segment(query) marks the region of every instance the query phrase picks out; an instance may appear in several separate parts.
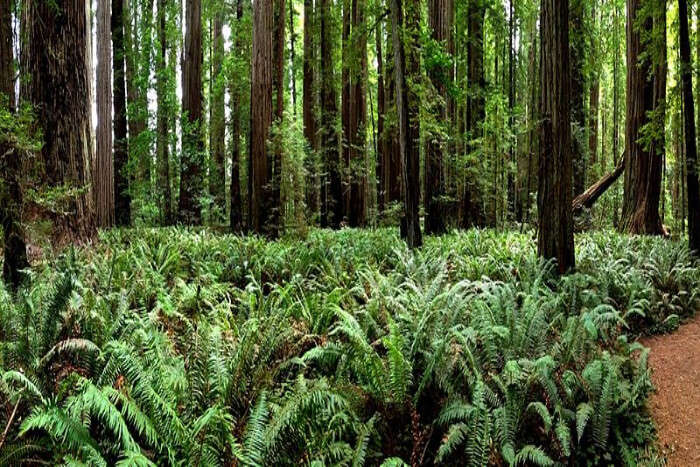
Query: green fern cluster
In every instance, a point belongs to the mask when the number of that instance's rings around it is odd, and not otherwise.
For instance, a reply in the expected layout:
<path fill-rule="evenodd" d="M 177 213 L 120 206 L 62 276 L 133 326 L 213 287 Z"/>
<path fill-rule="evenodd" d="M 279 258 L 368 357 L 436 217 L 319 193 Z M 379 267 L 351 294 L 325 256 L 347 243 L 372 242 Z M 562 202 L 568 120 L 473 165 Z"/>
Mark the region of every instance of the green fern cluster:
<path fill-rule="evenodd" d="M 580 237 L 580 272 L 564 279 L 554 279 L 548 266 L 537 259 L 529 236 L 476 230 L 429 239 L 422 251 L 409 252 L 393 230 L 310 232 L 307 238 L 269 242 L 259 238 L 217 235 L 211 232 L 166 229 L 106 231 L 98 244 L 79 251 L 70 251 L 32 270 L 31 286 L 14 296 L 0 289 L 0 434 L 0 466 L 45 463 L 63 465 L 398 465 L 410 464 L 537 465 L 634 462 L 648 440 L 629 436 L 645 415 L 645 400 L 651 388 L 644 350 L 629 337 L 689 315 L 698 305 L 698 269 L 681 246 L 660 241 L 595 234 Z"/>

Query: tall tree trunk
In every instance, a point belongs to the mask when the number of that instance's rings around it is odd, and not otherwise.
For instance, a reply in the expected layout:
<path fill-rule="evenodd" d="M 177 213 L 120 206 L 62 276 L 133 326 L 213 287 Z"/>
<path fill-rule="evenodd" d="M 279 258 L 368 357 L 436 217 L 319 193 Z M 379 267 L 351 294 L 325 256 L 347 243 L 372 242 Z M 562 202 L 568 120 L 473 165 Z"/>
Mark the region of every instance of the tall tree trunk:
<path fill-rule="evenodd" d="M 350 77 L 349 152 L 349 161 L 348 165 L 350 182 L 350 189 L 347 215 L 350 226 L 355 227 L 364 226 L 366 222 L 366 199 L 365 195 L 367 178 L 366 159 L 367 93 L 367 38 L 365 28 L 365 0 L 352 0 L 351 20 L 352 28 L 352 44 L 353 56 L 357 59 L 352 62 Z"/>
<path fill-rule="evenodd" d="M 225 183 L 226 179 L 225 136 L 225 88 L 222 73 L 222 68 L 224 56 L 223 13 L 220 7 L 214 6 L 217 10 L 214 15 L 213 22 L 212 53 L 211 93 L 210 108 L 210 147 L 211 170 L 209 180 L 209 190 L 213 200 L 214 213 L 218 212 L 218 217 L 212 220 L 219 222 L 223 221 L 226 210 L 226 196 Z"/>
<path fill-rule="evenodd" d="M 92 154 L 87 48 L 86 43 L 89 32 L 85 12 L 85 0 L 76 0 L 65 3 L 59 8 L 47 2 L 32 2 L 29 6 L 29 31 L 26 39 L 29 44 L 28 70 L 31 78 L 28 87 L 29 98 L 36 111 L 36 120 L 42 131 L 44 143 L 38 157 L 43 169 L 42 180 L 49 187 L 68 186 L 78 191 L 67 196 L 62 214 L 50 213 L 55 228 L 54 235 L 58 241 L 92 237 L 95 232 L 95 216 L 93 199 L 90 187 L 92 180 L 91 172 Z"/>
<path fill-rule="evenodd" d="M 131 221 L 131 197 L 129 189 L 128 159 L 127 118 L 125 78 L 125 68 L 126 64 L 124 42 L 124 0 L 112 0 L 112 9 L 111 26 L 113 55 L 112 53 L 113 64 L 114 146 L 113 167 L 114 179 L 115 221 L 117 226 L 129 226 Z"/>
<path fill-rule="evenodd" d="M 265 216 L 269 214 L 268 208 L 271 207 L 271 165 L 268 156 L 267 144 L 273 117 L 273 46 L 272 42 L 273 22 L 273 6 L 274 0 L 255 0 L 253 4 L 253 40 L 251 82 L 251 131 L 249 176 L 250 180 L 249 203 L 249 217 L 250 229 L 263 234 L 266 221 Z"/>
<path fill-rule="evenodd" d="M 289 7 L 288 12 L 290 47 L 289 51 L 290 55 L 289 66 L 289 71 L 291 91 L 292 101 L 292 112 L 296 118 L 297 97 L 296 74 L 295 70 L 296 56 L 295 43 L 296 45 L 296 33 L 294 27 L 294 16 L 295 14 L 294 1 L 290 0 L 288 2 Z"/>
<path fill-rule="evenodd" d="M 241 154 L 240 147 L 241 125 L 241 109 L 242 93 L 240 87 L 234 79 L 230 86 L 231 109 L 231 134 L 232 148 L 231 155 L 232 161 L 230 197 L 231 195 L 230 218 L 230 226 L 232 231 L 236 233 L 242 232 L 244 228 L 243 209 L 240 180 L 240 160 Z M 243 43 L 242 19 L 243 17 L 243 0 L 237 0 L 236 13 L 236 27 L 234 49 L 236 54 L 242 53 Z"/>
<path fill-rule="evenodd" d="M 322 151 L 326 175 L 321 188 L 322 207 L 321 222 L 321 227 L 339 227 L 342 220 L 343 211 L 342 198 L 342 184 L 338 135 L 336 130 L 337 108 L 337 96 L 335 86 L 333 55 L 334 45 L 332 28 L 333 20 L 331 10 L 331 0 L 321 0 L 320 18 L 321 24 L 321 102 Z"/>
<path fill-rule="evenodd" d="M 351 98 L 350 57 L 354 51 L 350 50 L 351 47 L 349 43 L 351 28 L 351 6 L 352 0 L 342 0 L 342 35 L 341 39 L 342 43 L 341 66 L 341 112 L 342 134 L 341 144 L 342 158 L 342 176 L 343 184 L 342 195 L 343 213 L 344 219 L 347 215 L 349 210 L 350 196 L 350 183 L 349 181 L 350 171 L 349 167 L 350 161 L 351 122 L 350 124 Z"/>
<path fill-rule="evenodd" d="M 585 133 L 586 124 L 585 103 L 585 79 L 584 75 L 585 63 L 585 40 L 586 42 L 584 23 L 584 0 L 571 0 L 570 11 L 570 34 L 571 38 L 570 49 L 571 71 L 571 118 L 572 130 L 574 186 L 573 190 L 574 196 L 580 195 L 586 189 L 586 175 L 587 159 L 581 136 Z"/>
<path fill-rule="evenodd" d="M 446 229 L 445 220 L 443 216 L 444 208 L 441 201 L 445 194 L 445 184 L 443 172 L 444 156 L 447 146 L 447 141 L 439 136 L 431 135 L 426 142 L 426 149 L 424 167 L 425 173 L 424 177 L 425 189 L 424 203 L 425 215 L 425 234 L 442 234 Z M 443 44 L 449 51 L 449 43 L 452 30 L 453 10 L 453 0 L 430 0 L 428 12 L 429 24 L 433 40 Z M 441 98 L 434 107 L 434 114 L 437 121 L 449 122 L 447 105 L 449 100 L 448 89 L 451 71 L 445 67 L 436 67 L 429 70 L 429 76 L 436 90 Z"/>
<path fill-rule="evenodd" d="M 275 0 L 275 13 L 273 33 L 273 55 L 274 59 L 273 80 L 273 91 L 275 96 L 274 113 L 274 121 L 278 129 L 282 130 L 284 119 L 284 93 L 285 89 L 284 76 L 285 50 L 285 17 L 286 11 L 285 0 Z M 274 235 L 283 230 L 283 206 L 281 183 L 282 185 L 283 146 L 282 135 L 279 130 L 275 136 L 274 146 L 275 146 L 271 177 L 272 183 L 272 202 L 268 221 L 270 233 Z"/>
<path fill-rule="evenodd" d="M 60 244 L 63 240 L 93 237 L 95 230 L 95 220 L 93 199 L 90 187 L 92 181 L 91 170 L 92 152 L 87 51 L 86 43 L 89 32 L 85 12 L 86 4 L 84 0 L 73 0 L 64 3 L 58 8 L 50 2 L 31 2 L 29 6 L 27 40 L 29 44 L 28 69 L 31 78 L 28 87 L 28 96 L 36 111 L 36 120 L 42 131 L 44 144 L 37 158 L 43 168 L 42 181 L 49 187 L 68 186 L 78 191 L 69 195 L 62 213 L 50 213 L 55 228 L 54 237 Z"/>
<path fill-rule="evenodd" d="M 516 137 L 514 112 L 515 110 L 515 78 L 514 74 L 515 60 L 515 34 L 514 1 L 509 1 L 509 35 L 508 54 L 509 58 L 508 81 L 508 126 L 510 135 L 508 145 L 508 163 L 506 167 L 507 177 L 507 190 L 508 216 L 515 217 L 519 222 L 521 219 L 517 217 L 516 209 L 517 201 L 517 193 L 515 183 L 515 170 L 517 173 Z"/>
<path fill-rule="evenodd" d="M 538 236 L 538 254 L 547 259 L 556 259 L 558 273 L 563 274 L 575 268 L 572 202 L 572 181 L 573 173 L 572 160 L 570 98 L 571 84 L 569 62 L 569 9 L 568 0 L 542 0 L 540 16 L 541 37 L 540 158 L 538 204 L 539 225 Z"/>
<path fill-rule="evenodd" d="M 315 102 L 316 84 L 314 78 L 315 53 L 314 48 L 314 23 L 315 13 L 313 0 L 304 0 L 304 14 L 303 29 L 304 33 L 303 44 L 303 100 L 302 107 L 305 140 L 313 155 L 307 158 L 306 167 L 307 171 L 306 198 L 307 208 L 311 218 L 315 218 L 319 208 L 317 202 L 317 188 L 316 178 L 315 153 L 318 149 L 317 142 L 317 118 L 315 110 Z"/>
<path fill-rule="evenodd" d="M 588 62 L 592 64 L 592 82 L 590 87 L 589 106 L 589 166 L 592 173 L 592 177 L 596 178 L 598 173 L 596 166 L 598 162 L 598 136 L 600 89 L 600 79 L 598 70 L 595 69 L 598 56 L 597 52 L 598 36 L 599 32 L 595 25 L 597 21 L 596 10 L 596 4 L 597 0 L 594 0 L 592 10 L 592 20 L 594 24 L 593 34 L 591 34 L 591 49 L 590 47 L 591 60 Z"/>
<path fill-rule="evenodd" d="M 484 32 L 483 27 L 486 9 L 484 0 L 469 0 L 468 9 L 468 43 L 467 47 L 468 63 L 467 78 L 469 85 L 466 114 L 467 135 L 469 152 L 475 152 L 479 146 L 476 141 L 482 137 L 485 115 L 485 98 L 486 86 L 484 74 Z M 476 181 L 467 176 L 465 180 L 464 190 L 462 196 L 462 227 L 466 228 L 483 225 L 484 221 L 479 199 L 480 195 Z"/>
<path fill-rule="evenodd" d="M 391 58 L 385 61 L 384 77 L 385 81 L 385 96 L 386 112 L 384 126 L 385 126 L 383 143 L 383 152 L 386 163 L 384 172 L 385 200 L 387 204 L 402 202 L 402 170 L 401 153 L 399 141 L 399 130 L 396 115 L 396 86 L 394 68 L 395 70 L 393 39 L 393 26 L 390 21 L 387 25 L 387 52 L 386 56 Z"/>
<path fill-rule="evenodd" d="M 383 21 L 378 18 L 375 32 L 376 46 L 377 76 L 377 132 L 378 138 L 376 148 L 376 167 L 377 189 L 377 207 L 380 214 L 386 209 L 387 187 L 385 183 L 385 173 L 388 169 L 387 164 L 385 146 L 385 123 L 386 108 L 384 60 L 382 46 L 383 39 L 382 25 Z"/>
<path fill-rule="evenodd" d="M 420 180 L 419 171 L 419 116 L 416 89 L 419 77 L 419 59 L 418 28 L 420 21 L 420 2 L 416 0 L 408 0 L 405 11 L 405 25 L 402 0 L 392 0 L 391 6 L 393 26 L 394 68 L 396 87 L 396 103 L 398 118 L 400 151 L 401 151 L 404 206 L 404 216 L 402 220 L 402 230 L 410 248 L 416 248 L 422 246 L 422 238 L 419 219 Z M 410 86 L 407 79 L 411 80 Z"/>
<path fill-rule="evenodd" d="M 158 0 L 158 33 L 159 53 L 156 63 L 156 77 L 157 83 L 156 87 L 157 99 L 157 131 L 156 150 L 158 165 L 158 195 L 163 225 L 169 225 L 173 222 L 172 207 L 172 196 L 170 184 L 169 137 L 170 130 L 169 120 L 172 110 L 167 99 L 167 90 L 168 76 L 170 72 L 167 62 L 167 52 L 168 46 L 166 25 L 167 13 L 167 0 Z"/>
<path fill-rule="evenodd" d="M 20 180 L 22 162 L 19 154 L 5 135 L 0 135 L 0 177 L 5 185 L 4 190 L 0 194 L 0 224 L 4 232 L 3 269 L 3 280 L 12 288 L 16 289 L 23 279 L 21 271 L 30 266 L 27 259 L 25 239 L 22 223 L 22 216 L 23 200 Z M 12 15 L 11 8 L 12 2 L 8 0 L 0 0 L 0 108 L 5 106 L 10 113 L 14 112 L 15 102 L 15 74 L 13 58 L 12 37 Z"/>
<path fill-rule="evenodd" d="M 184 67 L 182 76 L 183 104 L 183 110 L 185 123 L 183 130 L 183 151 L 181 159 L 181 167 L 180 190 L 178 214 L 179 222 L 188 225 L 196 225 L 201 224 L 201 199 L 203 184 L 203 158 L 204 146 L 202 136 L 202 68 L 203 58 L 201 16 L 201 0 L 186 0 L 186 29 L 184 49 Z"/>
<path fill-rule="evenodd" d="M 111 9 L 110 0 L 98 0 L 97 11 L 97 58 L 98 62 L 97 73 L 97 117 L 96 154 L 93 178 L 93 188 L 95 199 L 96 222 L 99 227 L 111 227 L 114 223 L 114 183 L 112 153 L 112 104 L 111 71 L 112 64 L 111 49 L 110 18 Z"/>
<path fill-rule="evenodd" d="M 695 128 L 695 113 L 693 97 L 692 66 L 689 36 L 687 4 L 686 0 L 678 0 L 679 9 L 680 49 L 682 72 L 682 82 L 684 109 L 684 119 L 686 154 L 687 174 L 689 234 L 689 245 L 691 250 L 700 255 L 700 185 L 697 163 L 697 150 Z"/>
<path fill-rule="evenodd" d="M 665 13 L 650 12 L 645 6 L 660 0 L 627 0 L 627 61 L 628 75 L 627 79 L 626 164 L 621 230 L 634 234 L 644 234 L 659 235 L 663 233 L 659 210 L 662 164 L 663 139 L 655 139 L 650 145 L 642 141 L 642 129 L 651 122 L 658 126 L 662 120 L 650 120 L 650 114 L 663 104 L 662 96 L 665 92 L 665 53 L 661 64 L 656 65 L 651 62 L 651 57 L 647 52 L 655 45 L 648 42 L 654 26 L 663 27 L 665 49 Z M 663 133 L 663 128 L 657 127 L 655 132 Z M 658 5 L 652 5 L 654 11 Z M 641 18 L 642 13 L 648 16 Z M 654 68 L 654 75 L 650 74 Z"/>

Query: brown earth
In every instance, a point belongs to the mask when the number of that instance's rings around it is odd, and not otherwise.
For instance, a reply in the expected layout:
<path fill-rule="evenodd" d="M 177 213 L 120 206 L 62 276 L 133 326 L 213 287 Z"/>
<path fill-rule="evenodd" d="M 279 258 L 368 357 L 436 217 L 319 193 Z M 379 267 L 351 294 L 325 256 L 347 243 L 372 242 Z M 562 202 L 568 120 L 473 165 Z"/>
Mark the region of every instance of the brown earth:
<path fill-rule="evenodd" d="M 660 448 L 667 457 L 669 466 L 700 466 L 700 312 L 692 321 L 682 326 L 674 333 L 667 335 L 654 337 L 644 340 L 643 344 L 651 349 L 649 363 L 652 370 L 652 378 L 656 391 L 652 396 L 650 403 L 651 412 L 657 425 Z"/>

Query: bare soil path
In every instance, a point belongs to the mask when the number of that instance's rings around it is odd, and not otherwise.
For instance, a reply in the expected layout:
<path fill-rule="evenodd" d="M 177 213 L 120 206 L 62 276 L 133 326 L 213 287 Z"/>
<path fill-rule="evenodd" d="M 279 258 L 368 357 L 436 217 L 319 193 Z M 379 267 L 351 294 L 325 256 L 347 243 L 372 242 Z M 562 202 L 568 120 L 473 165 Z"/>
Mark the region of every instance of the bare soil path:
<path fill-rule="evenodd" d="M 650 407 L 658 428 L 660 446 L 668 458 L 668 466 L 700 466 L 700 312 L 695 318 L 672 334 L 646 339 L 643 344 L 651 348 L 649 363 L 653 370 L 652 379 L 657 392 L 652 395 Z"/>

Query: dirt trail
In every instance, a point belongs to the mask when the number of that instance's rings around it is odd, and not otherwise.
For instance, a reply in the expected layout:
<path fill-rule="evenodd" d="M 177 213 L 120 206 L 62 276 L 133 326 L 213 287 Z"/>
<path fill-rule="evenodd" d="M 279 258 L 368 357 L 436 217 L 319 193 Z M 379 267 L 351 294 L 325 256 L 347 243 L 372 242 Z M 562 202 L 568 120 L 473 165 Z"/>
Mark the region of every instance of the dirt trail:
<path fill-rule="evenodd" d="M 700 466 L 700 312 L 692 321 L 684 325 L 675 333 L 646 339 L 643 344 L 651 348 L 649 363 L 653 370 L 652 378 L 657 391 L 652 396 L 650 405 L 653 416 L 657 424 L 660 446 L 668 458 L 668 466 Z"/>

